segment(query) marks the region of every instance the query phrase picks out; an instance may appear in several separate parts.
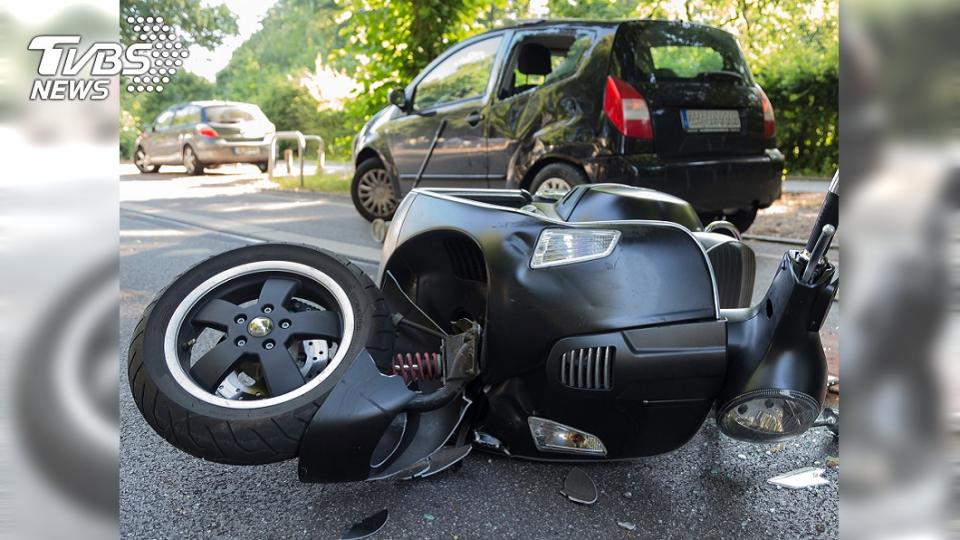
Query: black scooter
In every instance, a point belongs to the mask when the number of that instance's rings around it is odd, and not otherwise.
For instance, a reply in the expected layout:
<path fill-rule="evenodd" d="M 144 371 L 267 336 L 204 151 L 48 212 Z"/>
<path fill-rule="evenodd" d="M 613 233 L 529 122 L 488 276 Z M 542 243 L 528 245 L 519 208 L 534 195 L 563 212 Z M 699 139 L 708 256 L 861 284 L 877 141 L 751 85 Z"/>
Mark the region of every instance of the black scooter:
<path fill-rule="evenodd" d="M 413 189 L 402 201 L 384 235 L 383 254 L 376 285 L 352 263 L 330 253 L 299 245 L 259 244 L 217 255 L 182 274 L 146 309 L 130 347 L 129 381 L 138 407 L 154 429 L 178 448 L 205 459 L 232 464 L 259 464 L 298 457 L 300 480 L 314 482 L 425 477 L 448 468 L 476 448 L 539 461 L 592 461 L 628 459 L 676 450 L 695 434 L 712 411 L 724 434 L 745 441 L 770 442 L 798 436 L 814 424 L 823 406 L 828 378 L 819 332 L 840 283 L 826 255 L 838 223 L 838 180 L 835 176 L 805 249 L 786 252 L 765 297 L 749 307 L 755 269 L 754 254 L 727 222 L 702 225 L 689 203 L 659 192 L 613 184 L 581 185 L 560 196 L 533 196 L 522 190 Z"/>

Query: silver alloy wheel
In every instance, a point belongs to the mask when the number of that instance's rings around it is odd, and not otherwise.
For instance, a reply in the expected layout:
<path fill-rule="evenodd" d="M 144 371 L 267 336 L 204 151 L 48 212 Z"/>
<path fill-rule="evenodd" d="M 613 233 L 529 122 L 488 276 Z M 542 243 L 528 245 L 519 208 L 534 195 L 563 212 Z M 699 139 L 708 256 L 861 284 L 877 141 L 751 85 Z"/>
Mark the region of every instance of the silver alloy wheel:
<path fill-rule="evenodd" d="M 184 149 L 183 154 L 183 164 L 186 168 L 188 173 L 192 174 L 196 166 L 196 161 L 197 159 L 192 149 L 189 146 Z"/>
<path fill-rule="evenodd" d="M 135 153 L 134 158 L 134 164 L 141 170 L 149 167 L 149 162 L 148 162 L 146 154 L 142 148 L 138 148 Z"/>
<path fill-rule="evenodd" d="M 544 181 L 538 188 L 535 195 L 558 194 L 562 194 L 569 191 L 573 188 L 568 181 L 558 177 L 551 177 Z"/>
<path fill-rule="evenodd" d="M 378 217 L 385 217 L 389 215 L 395 210 L 397 203 L 392 184 L 386 170 L 378 168 L 367 171 L 361 176 L 358 182 L 358 197 L 364 208 L 370 213 Z"/>
<path fill-rule="evenodd" d="M 168 370 L 176 381 L 185 391 L 204 402 L 223 407 L 237 409 L 253 409 L 267 407 L 286 402 L 310 392 L 330 376 L 344 359 L 352 341 L 355 322 L 354 310 L 343 287 L 327 274 L 308 265 L 287 261 L 260 261 L 237 266 L 222 272 L 205 281 L 188 294 L 179 304 L 168 322 L 164 337 L 164 354 Z M 265 272 L 279 272 L 293 274 L 306 278 L 322 286 L 333 298 L 342 321 L 342 333 L 335 354 L 322 371 L 299 387 L 281 395 L 263 399 L 243 401 L 224 398 L 209 392 L 199 385 L 186 370 L 180 355 L 182 348 L 177 345 L 178 335 L 192 309 L 214 289 L 233 279 L 243 276 Z"/>

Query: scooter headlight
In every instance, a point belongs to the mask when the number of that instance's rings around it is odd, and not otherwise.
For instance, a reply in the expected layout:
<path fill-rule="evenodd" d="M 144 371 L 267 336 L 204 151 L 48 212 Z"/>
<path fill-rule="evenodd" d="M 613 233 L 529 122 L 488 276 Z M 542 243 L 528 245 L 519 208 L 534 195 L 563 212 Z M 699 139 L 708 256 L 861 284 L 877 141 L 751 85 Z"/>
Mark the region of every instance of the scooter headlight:
<path fill-rule="evenodd" d="M 621 235 L 620 231 L 608 229 L 587 229 L 566 228 L 562 229 L 545 229 L 541 234 L 537 242 L 530 265 L 533 269 L 582 262 L 606 257 L 612 253 Z"/>
<path fill-rule="evenodd" d="M 775 442 L 799 435 L 814 423 L 821 409 L 817 401 L 807 394 L 791 390 L 777 389 L 761 389 L 739 395 L 720 408 L 717 416 L 720 429 L 727 435 L 733 438 L 750 442 Z"/>

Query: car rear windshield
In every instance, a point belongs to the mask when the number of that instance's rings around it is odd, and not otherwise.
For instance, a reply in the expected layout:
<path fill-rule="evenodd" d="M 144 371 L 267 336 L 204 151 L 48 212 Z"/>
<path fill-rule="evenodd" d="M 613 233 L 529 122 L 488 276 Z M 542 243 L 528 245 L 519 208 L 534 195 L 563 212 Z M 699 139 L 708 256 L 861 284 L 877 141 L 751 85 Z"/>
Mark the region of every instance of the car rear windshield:
<path fill-rule="evenodd" d="M 667 81 L 692 81 L 725 80 L 735 83 L 752 84 L 752 78 L 737 42 L 731 35 L 718 29 L 686 23 L 658 22 L 630 22 L 622 25 L 617 34 L 614 46 L 614 73 L 626 81 L 633 83 Z"/>
<path fill-rule="evenodd" d="M 265 116 L 257 106 L 253 105 L 242 106 L 236 105 L 225 105 L 221 106 L 214 106 L 205 108 L 204 112 L 208 122 L 226 124 L 265 120 Z"/>

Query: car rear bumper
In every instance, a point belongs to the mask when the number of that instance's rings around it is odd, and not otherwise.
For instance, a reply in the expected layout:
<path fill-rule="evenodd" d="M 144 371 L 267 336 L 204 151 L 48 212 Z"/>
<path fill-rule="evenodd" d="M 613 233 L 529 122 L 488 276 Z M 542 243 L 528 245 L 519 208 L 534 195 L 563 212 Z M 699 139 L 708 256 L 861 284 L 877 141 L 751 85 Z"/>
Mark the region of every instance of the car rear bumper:
<path fill-rule="evenodd" d="M 261 141 L 251 141 L 237 142 L 218 140 L 200 142 L 195 140 L 195 147 L 197 155 L 201 162 L 205 164 L 236 163 L 251 163 L 268 162 L 270 145 Z"/>
<path fill-rule="evenodd" d="M 768 207 L 781 196 L 784 158 L 778 149 L 767 149 L 764 154 L 755 156 L 738 156 L 708 159 L 664 160 L 651 155 L 623 155 L 599 157 L 586 165 L 587 172 L 594 182 L 614 182 L 654 189 L 680 197 L 688 201 L 699 211 L 717 211 Z"/>

